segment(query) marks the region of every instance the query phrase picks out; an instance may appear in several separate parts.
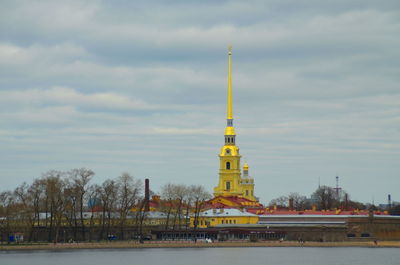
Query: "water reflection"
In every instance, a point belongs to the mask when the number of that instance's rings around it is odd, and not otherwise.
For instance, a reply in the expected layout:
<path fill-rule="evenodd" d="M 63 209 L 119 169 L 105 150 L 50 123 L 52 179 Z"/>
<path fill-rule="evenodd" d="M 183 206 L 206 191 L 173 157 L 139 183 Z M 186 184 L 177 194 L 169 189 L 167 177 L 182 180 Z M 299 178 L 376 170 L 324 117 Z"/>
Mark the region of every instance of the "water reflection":
<path fill-rule="evenodd" d="M 314 248 L 308 247 L 304 248 L 298 247 L 260 247 L 256 248 L 191 248 L 179 249 L 175 248 L 145 249 L 83 250 L 48 251 L 22 252 L 0 252 L 0 264 L 15 265 L 33 264 L 44 265 L 78 265 L 82 264 L 87 265 L 108 265 L 112 264 L 119 265 L 136 265 L 151 264 L 174 265 L 259 265 L 375 265 L 398 265 L 400 260 L 400 251 L 396 248 Z"/>

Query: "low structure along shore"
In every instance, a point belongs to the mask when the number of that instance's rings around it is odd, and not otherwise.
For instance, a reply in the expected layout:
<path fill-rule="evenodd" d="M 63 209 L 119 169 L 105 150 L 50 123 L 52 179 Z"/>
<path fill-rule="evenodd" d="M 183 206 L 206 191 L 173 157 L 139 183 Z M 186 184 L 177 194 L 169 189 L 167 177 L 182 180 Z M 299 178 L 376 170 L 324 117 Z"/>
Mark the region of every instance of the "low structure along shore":
<path fill-rule="evenodd" d="M 184 241 L 148 241 L 141 243 L 134 241 L 122 241 L 118 242 L 108 242 L 86 243 L 72 243 L 46 244 L 48 243 L 40 244 L 14 244 L 0 245 L 0 251 L 21 251 L 40 250 L 85 249 L 111 249 L 146 248 L 195 248 L 230 247 L 393 247 L 400 248 L 400 241 L 363 241 L 351 242 L 347 241 L 341 242 L 309 242 L 287 241 L 282 242 L 278 241 L 248 242 L 249 241 L 231 242 L 214 242 L 208 243 L 204 242 Z"/>

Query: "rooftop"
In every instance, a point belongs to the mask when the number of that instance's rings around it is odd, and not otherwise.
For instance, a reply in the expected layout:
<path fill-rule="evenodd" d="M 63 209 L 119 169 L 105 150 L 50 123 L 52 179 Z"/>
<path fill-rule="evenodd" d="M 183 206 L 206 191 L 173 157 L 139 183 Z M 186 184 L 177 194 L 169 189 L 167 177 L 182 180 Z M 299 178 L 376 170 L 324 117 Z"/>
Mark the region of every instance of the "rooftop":
<path fill-rule="evenodd" d="M 200 216 L 203 217 L 209 216 L 212 217 L 229 217 L 236 216 L 234 217 L 243 216 L 257 216 L 257 215 L 244 211 L 232 208 L 228 209 L 211 209 L 200 213 Z"/>

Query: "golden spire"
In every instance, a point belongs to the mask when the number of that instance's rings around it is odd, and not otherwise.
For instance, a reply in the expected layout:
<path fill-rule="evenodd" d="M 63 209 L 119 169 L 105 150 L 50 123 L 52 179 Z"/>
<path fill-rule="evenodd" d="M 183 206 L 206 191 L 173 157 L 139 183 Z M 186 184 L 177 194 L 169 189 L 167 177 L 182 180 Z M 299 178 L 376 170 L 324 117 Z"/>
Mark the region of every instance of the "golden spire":
<path fill-rule="evenodd" d="M 232 79 L 231 66 L 231 62 L 232 46 L 229 46 L 228 50 L 228 87 L 227 112 L 227 118 L 228 120 L 232 120 L 233 119 L 232 108 Z M 230 126 L 232 126 L 231 124 Z"/>
<path fill-rule="evenodd" d="M 233 125 L 232 103 L 232 77 L 231 64 L 232 46 L 229 46 L 228 51 L 228 84 L 227 103 L 227 126 L 225 130 L 225 135 L 235 135 L 235 133 Z M 234 145 L 234 139 L 232 139 L 232 141 L 227 142 Z"/>

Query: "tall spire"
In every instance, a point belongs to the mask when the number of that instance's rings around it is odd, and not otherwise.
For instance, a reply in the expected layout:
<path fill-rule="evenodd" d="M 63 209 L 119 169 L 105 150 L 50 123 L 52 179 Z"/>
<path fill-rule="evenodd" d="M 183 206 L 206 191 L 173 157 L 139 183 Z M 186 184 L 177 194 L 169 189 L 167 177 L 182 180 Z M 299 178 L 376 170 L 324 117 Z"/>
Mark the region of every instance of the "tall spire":
<path fill-rule="evenodd" d="M 232 46 L 229 46 L 228 51 L 228 85 L 227 104 L 227 126 L 232 126 L 233 117 L 232 108 L 232 77 L 231 64 Z"/>
<path fill-rule="evenodd" d="M 231 145 L 235 143 L 235 131 L 233 125 L 232 103 L 232 75 L 231 64 L 232 46 L 229 46 L 228 51 L 228 83 L 227 104 L 227 126 L 225 130 L 225 136 L 230 136 L 232 137 L 225 138 L 225 143 Z"/>

